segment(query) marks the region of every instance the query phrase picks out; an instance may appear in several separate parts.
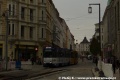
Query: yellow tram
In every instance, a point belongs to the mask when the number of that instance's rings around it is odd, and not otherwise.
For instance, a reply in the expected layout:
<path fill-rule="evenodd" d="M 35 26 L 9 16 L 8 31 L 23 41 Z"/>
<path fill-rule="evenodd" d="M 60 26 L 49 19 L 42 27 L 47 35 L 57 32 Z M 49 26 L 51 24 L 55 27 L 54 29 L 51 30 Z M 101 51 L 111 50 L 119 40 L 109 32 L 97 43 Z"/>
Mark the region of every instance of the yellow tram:
<path fill-rule="evenodd" d="M 76 51 L 71 51 L 70 62 L 71 65 L 79 63 L 78 62 L 78 52 Z"/>

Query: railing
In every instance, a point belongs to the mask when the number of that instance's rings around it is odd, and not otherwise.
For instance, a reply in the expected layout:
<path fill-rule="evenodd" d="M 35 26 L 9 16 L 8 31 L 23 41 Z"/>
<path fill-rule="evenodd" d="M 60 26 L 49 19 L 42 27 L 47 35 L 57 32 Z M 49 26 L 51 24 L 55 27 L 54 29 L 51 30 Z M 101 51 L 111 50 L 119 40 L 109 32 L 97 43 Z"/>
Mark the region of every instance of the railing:
<path fill-rule="evenodd" d="M 12 19 L 10 18 L 15 19 L 17 18 L 17 15 L 9 15 L 9 17 L 7 18 Z"/>
<path fill-rule="evenodd" d="M 9 35 L 8 38 L 8 42 L 12 44 L 15 43 L 16 39 L 17 41 L 16 35 Z"/>
<path fill-rule="evenodd" d="M 8 41 L 12 41 L 12 42 L 16 40 L 16 36 L 14 35 L 9 35 L 8 37 Z M 0 35 L 0 40 L 5 40 L 5 35 Z"/>
<path fill-rule="evenodd" d="M 8 38 L 8 40 L 15 40 L 16 39 L 16 35 L 9 35 Z"/>

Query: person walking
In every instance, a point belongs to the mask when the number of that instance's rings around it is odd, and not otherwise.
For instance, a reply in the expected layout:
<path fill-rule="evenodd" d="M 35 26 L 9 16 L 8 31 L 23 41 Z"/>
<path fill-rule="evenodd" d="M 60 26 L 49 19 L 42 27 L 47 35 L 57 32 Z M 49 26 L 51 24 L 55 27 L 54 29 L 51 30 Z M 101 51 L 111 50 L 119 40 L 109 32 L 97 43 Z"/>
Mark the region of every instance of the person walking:
<path fill-rule="evenodd" d="M 116 71 L 116 61 L 114 55 L 111 59 L 112 67 L 114 75 Z"/>
<path fill-rule="evenodd" d="M 31 60 L 32 65 L 34 65 L 34 57 L 32 57 Z"/>
<path fill-rule="evenodd" d="M 98 62 L 98 57 L 95 57 L 95 62 L 97 68 Z"/>
<path fill-rule="evenodd" d="M 84 56 L 81 57 L 82 62 L 84 62 Z"/>

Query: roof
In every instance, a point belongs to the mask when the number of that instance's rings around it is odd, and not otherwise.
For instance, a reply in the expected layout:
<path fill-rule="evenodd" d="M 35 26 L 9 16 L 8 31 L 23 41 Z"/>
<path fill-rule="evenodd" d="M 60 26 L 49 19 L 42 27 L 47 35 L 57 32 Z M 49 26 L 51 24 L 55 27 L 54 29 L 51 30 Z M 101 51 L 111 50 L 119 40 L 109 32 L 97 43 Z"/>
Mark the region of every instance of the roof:
<path fill-rule="evenodd" d="M 85 36 L 83 40 L 81 43 L 89 43 L 89 42 Z"/>

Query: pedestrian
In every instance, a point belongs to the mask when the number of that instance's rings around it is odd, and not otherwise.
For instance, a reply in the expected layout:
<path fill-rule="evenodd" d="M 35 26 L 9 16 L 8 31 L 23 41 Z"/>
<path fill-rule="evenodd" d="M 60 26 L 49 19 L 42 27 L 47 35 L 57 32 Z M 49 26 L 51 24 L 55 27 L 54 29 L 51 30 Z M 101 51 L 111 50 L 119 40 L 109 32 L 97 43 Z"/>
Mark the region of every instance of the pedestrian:
<path fill-rule="evenodd" d="M 32 65 L 34 65 L 34 57 L 32 57 L 31 60 Z"/>
<path fill-rule="evenodd" d="M 95 57 L 95 62 L 97 68 L 98 62 L 98 57 Z"/>
<path fill-rule="evenodd" d="M 117 58 L 116 63 L 117 70 L 119 67 L 119 60 Z"/>
<path fill-rule="evenodd" d="M 116 71 L 116 61 L 114 55 L 111 59 L 112 67 L 114 75 Z"/>
<path fill-rule="evenodd" d="M 118 67 L 119 69 L 119 74 L 120 72 L 120 57 L 119 59 Z"/>
<path fill-rule="evenodd" d="M 84 61 L 84 56 L 81 57 L 82 61 L 83 63 Z"/>

